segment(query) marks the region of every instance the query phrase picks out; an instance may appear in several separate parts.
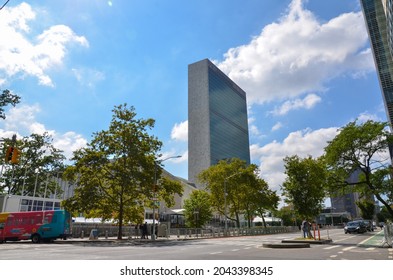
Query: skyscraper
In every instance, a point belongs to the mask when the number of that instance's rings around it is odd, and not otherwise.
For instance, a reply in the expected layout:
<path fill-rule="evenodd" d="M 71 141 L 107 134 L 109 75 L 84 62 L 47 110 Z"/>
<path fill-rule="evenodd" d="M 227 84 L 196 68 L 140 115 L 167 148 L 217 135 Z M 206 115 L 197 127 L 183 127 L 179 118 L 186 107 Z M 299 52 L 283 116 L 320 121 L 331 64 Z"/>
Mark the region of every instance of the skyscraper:
<path fill-rule="evenodd" d="M 393 128 L 393 61 L 392 57 L 393 51 L 392 25 L 393 21 L 392 13 L 393 9 L 392 8 L 393 0 L 361 0 L 362 7 L 365 20 L 371 44 L 372 50 L 381 88 L 386 111 L 390 127 Z"/>
<path fill-rule="evenodd" d="M 250 155 L 247 110 L 246 93 L 230 79 L 209 60 L 206 59 L 189 65 L 188 70 L 188 150 L 189 154 L 188 165 L 188 176 L 189 181 L 195 183 L 198 187 L 197 177 L 200 172 L 224 159 L 237 158 L 244 160 L 248 165 L 250 162 Z"/>

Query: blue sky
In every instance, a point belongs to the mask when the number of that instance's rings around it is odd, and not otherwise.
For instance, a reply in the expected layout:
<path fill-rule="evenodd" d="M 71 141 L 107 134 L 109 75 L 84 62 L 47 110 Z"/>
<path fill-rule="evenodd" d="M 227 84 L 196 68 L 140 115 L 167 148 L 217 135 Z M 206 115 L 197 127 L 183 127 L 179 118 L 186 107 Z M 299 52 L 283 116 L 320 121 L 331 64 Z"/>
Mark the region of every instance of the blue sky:
<path fill-rule="evenodd" d="M 356 119 L 387 121 L 359 0 L 280 0 L 192 0 L 188 1 L 176 0 L 119 0 L 21 1 L 11 0 L 0 13 L 0 89 L 9 89 L 22 97 L 22 103 L 6 111 L 7 119 L 0 122 L 0 137 L 10 137 L 15 133 L 20 137 L 47 131 L 53 136 L 55 145 L 71 157 L 72 151 L 85 145 L 91 140 L 92 133 L 108 128 L 114 106 L 126 103 L 134 106 L 139 118 L 153 118 L 157 121 L 152 133 L 163 142 L 163 157 L 182 155 L 180 159 L 165 161 L 165 167 L 174 175 L 187 178 L 187 65 L 207 57 L 246 91 L 248 100 L 251 156 L 252 162 L 260 166 L 262 177 L 267 180 L 272 189 L 278 190 L 285 177 L 282 159 L 287 155 L 320 156 L 327 142 L 335 136 L 338 128 Z"/>

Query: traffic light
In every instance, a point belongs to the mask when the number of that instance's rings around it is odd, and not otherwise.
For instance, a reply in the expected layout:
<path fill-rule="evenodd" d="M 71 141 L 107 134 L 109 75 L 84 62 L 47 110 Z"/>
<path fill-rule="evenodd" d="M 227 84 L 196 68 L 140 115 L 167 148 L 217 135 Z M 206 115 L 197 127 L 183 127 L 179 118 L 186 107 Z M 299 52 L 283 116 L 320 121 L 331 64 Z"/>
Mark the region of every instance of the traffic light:
<path fill-rule="evenodd" d="M 13 151 L 11 159 L 11 163 L 14 164 L 18 164 L 19 162 L 20 152 L 17 148 L 13 148 Z"/>
<path fill-rule="evenodd" d="M 14 147 L 8 147 L 6 153 L 5 158 L 5 162 L 7 163 L 11 161 L 12 160 L 13 150 L 14 152 Z"/>
<path fill-rule="evenodd" d="M 6 153 L 5 158 L 5 162 L 7 163 L 11 162 L 11 164 L 18 164 L 19 162 L 20 152 L 17 148 L 10 146 L 12 147 L 8 147 Z"/>

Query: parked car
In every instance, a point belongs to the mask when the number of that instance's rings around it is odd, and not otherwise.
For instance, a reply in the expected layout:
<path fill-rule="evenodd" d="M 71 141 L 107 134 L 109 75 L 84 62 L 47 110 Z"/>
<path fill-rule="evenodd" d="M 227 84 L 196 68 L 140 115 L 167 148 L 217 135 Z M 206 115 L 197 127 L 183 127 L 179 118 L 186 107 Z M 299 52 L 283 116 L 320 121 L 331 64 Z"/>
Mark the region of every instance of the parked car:
<path fill-rule="evenodd" d="M 348 222 L 344 229 L 345 234 L 350 233 L 363 233 L 367 231 L 367 228 L 364 222 L 362 221 L 351 221 L 353 222 Z"/>

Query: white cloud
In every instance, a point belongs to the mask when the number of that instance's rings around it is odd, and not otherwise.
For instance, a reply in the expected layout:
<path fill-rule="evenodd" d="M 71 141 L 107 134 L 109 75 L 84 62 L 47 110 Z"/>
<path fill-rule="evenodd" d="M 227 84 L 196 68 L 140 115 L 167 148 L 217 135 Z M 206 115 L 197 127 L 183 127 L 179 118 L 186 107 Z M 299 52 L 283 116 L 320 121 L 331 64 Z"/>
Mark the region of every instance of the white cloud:
<path fill-rule="evenodd" d="M 357 119 L 359 123 L 364 123 L 369 120 L 378 121 L 382 121 L 376 114 L 372 114 L 368 112 L 364 112 L 360 114 Z"/>
<path fill-rule="evenodd" d="M 179 124 L 176 123 L 172 129 L 171 134 L 171 139 L 173 139 L 177 141 L 188 141 L 188 120 L 183 122 L 182 122 Z"/>
<path fill-rule="evenodd" d="M 76 69 L 78 68 L 73 68 L 72 71 L 74 74 L 79 83 L 84 86 L 91 88 L 94 88 L 97 83 L 101 81 L 105 80 L 105 75 L 103 72 L 93 69 L 86 68 L 82 68 Z"/>
<path fill-rule="evenodd" d="M 19 105 L 7 111 L 7 118 L 1 122 L 5 129 L 4 130 L 0 129 L 0 137 L 11 138 L 13 134 L 17 134 L 17 137 L 20 138 L 26 135 L 37 134 L 42 134 L 47 131 L 53 138 L 53 144 L 55 147 L 64 151 L 64 155 L 69 159 L 72 155 L 73 151 L 87 145 L 87 140 L 77 133 L 70 131 L 63 134 L 57 132 L 53 130 L 48 130 L 43 123 L 39 123 L 36 119 L 36 115 L 42 110 L 38 105 Z"/>
<path fill-rule="evenodd" d="M 272 129 L 270 130 L 275 131 L 279 130 L 283 126 L 281 122 L 277 122 L 272 128 Z"/>
<path fill-rule="evenodd" d="M 338 76 L 349 73 L 358 76 L 365 72 L 374 71 L 375 68 L 370 50 L 366 49 L 368 37 L 361 11 L 342 14 L 326 22 L 321 22 L 309 11 L 304 8 L 302 0 L 293 0 L 289 7 L 287 14 L 278 21 L 264 27 L 261 33 L 252 39 L 248 44 L 229 49 L 225 55 L 222 62 L 217 63 L 218 67 L 226 73 L 246 91 L 249 103 L 262 103 L 274 100 L 283 100 L 295 98 L 313 91 L 325 91 L 324 83 Z"/>
<path fill-rule="evenodd" d="M 50 27 L 34 38 L 29 38 L 30 26 L 27 24 L 31 21 L 36 19 L 36 13 L 28 3 L 21 3 L 19 6 L 3 8 L 0 20 L 0 28 L 1 32 L 0 41 L 0 73 L 8 78 L 14 77 L 20 75 L 21 77 L 28 76 L 34 76 L 38 78 L 39 84 L 47 86 L 54 86 L 53 82 L 47 72 L 50 69 L 54 66 L 62 64 L 67 51 L 66 46 L 71 43 L 75 43 L 88 48 L 88 42 L 85 37 L 76 35 L 68 26 L 62 25 L 56 25 Z M 3 83 L 7 79 L 2 79 Z"/>
<path fill-rule="evenodd" d="M 287 156 L 296 155 L 302 157 L 306 157 L 310 155 L 314 157 L 318 157 L 322 155 L 327 144 L 327 141 L 331 140 L 338 134 L 338 128 L 335 127 L 313 130 L 308 129 L 292 132 L 281 142 L 274 141 L 263 146 L 255 145 L 251 145 L 250 150 L 253 161 L 259 160 L 260 165 L 261 176 L 265 179 L 273 190 L 280 190 L 280 187 L 285 179 L 283 159 Z"/>
<path fill-rule="evenodd" d="M 254 117 L 249 117 L 248 120 L 249 133 L 254 136 L 260 136 L 261 134 L 261 133 L 258 128 L 254 123 L 256 120 Z"/>
<path fill-rule="evenodd" d="M 274 115 L 281 115 L 279 116 L 285 115 L 290 111 L 294 110 L 303 109 L 310 109 L 320 102 L 321 102 L 321 98 L 318 95 L 314 94 L 308 94 L 304 99 L 300 99 L 300 98 L 294 100 L 290 100 L 283 103 L 279 108 L 275 108 L 271 113 Z"/>

